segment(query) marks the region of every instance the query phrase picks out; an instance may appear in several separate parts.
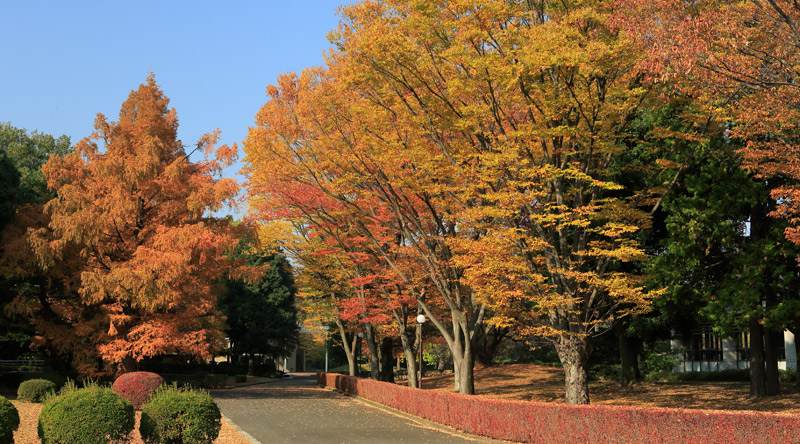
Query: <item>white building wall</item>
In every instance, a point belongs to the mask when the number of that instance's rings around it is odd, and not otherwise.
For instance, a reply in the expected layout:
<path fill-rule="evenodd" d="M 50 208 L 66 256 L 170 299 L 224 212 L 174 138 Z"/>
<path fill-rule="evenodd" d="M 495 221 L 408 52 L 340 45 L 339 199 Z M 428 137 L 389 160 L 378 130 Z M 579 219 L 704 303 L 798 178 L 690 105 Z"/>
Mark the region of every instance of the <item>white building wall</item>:
<path fill-rule="evenodd" d="M 786 360 L 783 362 L 785 367 L 782 369 L 788 369 L 797 370 L 798 366 L 797 357 L 797 352 L 795 340 L 795 335 L 791 332 L 785 329 L 784 333 L 785 349 Z"/>
<path fill-rule="evenodd" d="M 749 368 L 749 361 L 737 361 L 736 348 L 736 344 L 734 340 L 729 338 L 722 341 L 723 353 L 723 361 L 686 361 L 672 368 L 673 372 L 696 371 L 717 371 L 726 370 L 745 369 Z M 796 343 L 794 334 L 787 330 L 784 331 L 785 354 L 786 359 L 778 362 L 778 368 L 782 370 L 798 368 Z M 670 341 L 672 350 L 680 350 L 684 347 L 680 340 L 676 339 Z"/>

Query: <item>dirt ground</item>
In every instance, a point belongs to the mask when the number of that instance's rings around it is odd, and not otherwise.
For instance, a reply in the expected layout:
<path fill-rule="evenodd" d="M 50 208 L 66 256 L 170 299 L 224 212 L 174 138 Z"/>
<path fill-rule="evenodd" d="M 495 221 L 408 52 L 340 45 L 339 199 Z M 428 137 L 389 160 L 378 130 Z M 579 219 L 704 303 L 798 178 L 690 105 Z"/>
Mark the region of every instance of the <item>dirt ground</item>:
<path fill-rule="evenodd" d="M 641 382 L 629 387 L 622 388 L 619 383 L 611 381 L 590 382 L 589 390 L 590 402 L 594 404 L 625 405 L 731 410 L 751 410 L 800 413 L 800 391 L 792 384 L 783 384 L 780 395 L 759 400 L 749 400 L 749 384 L 745 382 Z M 475 387 L 477 395 L 495 398 L 552 402 L 561 402 L 564 392 L 564 378 L 562 369 L 528 364 L 509 364 L 487 367 L 477 367 L 475 371 Z M 423 387 L 429 389 L 452 390 L 453 375 L 423 378 Z"/>
<path fill-rule="evenodd" d="M 43 404 L 20 401 L 11 401 L 17 409 L 20 415 L 20 425 L 14 436 L 14 440 L 15 444 L 41 444 L 37 434 L 37 420 Z M 223 419 L 219 437 L 213 442 L 216 444 L 250 444 L 250 441 L 243 436 L 226 421 Z M 134 430 L 131 435 L 131 444 L 144 444 L 138 431 L 139 423 L 141 412 L 136 412 L 136 424 Z"/>

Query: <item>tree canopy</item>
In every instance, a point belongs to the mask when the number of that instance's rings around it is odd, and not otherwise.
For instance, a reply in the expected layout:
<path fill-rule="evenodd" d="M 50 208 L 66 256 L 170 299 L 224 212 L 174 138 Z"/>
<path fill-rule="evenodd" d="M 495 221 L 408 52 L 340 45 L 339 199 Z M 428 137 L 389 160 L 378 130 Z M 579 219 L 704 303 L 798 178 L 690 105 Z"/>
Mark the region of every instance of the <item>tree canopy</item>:
<path fill-rule="evenodd" d="M 50 218 L 48 227 L 34 231 L 30 237 L 35 254 L 44 268 L 73 254 L 78 260 L 71 277 L 76 298 L 63 317 L 74 328 L 69 337 L 76 336 L 89 345 L 86 352 L 127 370 L 133 369 L 136 361 L 146 357 L 172 352 L 207 358 L 224 346 L 222 332 L 223 319 L 216 306 L 217 285 L 222 273 L 231 271 L 234 262 L 226 255 L 237 243 L 235 229 L 227 219 L 219 219 L 210 215 L 236 195 L 237 187 L 234 179 L 216 178 L 223 166 L 229 164 L 235 152 L 226 146 L 215 148 L 217 133 L 204 136 L 196 147 L 207 155 L 204 161 L 192 162 L 177 137 L 177 115 L 151 75 L 122 105 L 118 121 L 110 122 L 102 115 L 98 115 L 92 136 L 81 140 L 69 155 L 51 157 L 42 169 L 48 185 L 57 195 L 44 206 Z M 55 342 L 68 340 L 52 328 L 42 330 L 43 340 Z M 86 373 L 96 370 L 96 361 L 82 362 Z"/>
<path fill-rule="evenodd" d="M 226 318 L 225 332 L 231 343 L 230 352 L 236 355 L 249 355 L 260 354 L 275 358 L 288 357 L 297 345 L 298 335 L 297 309 L 295 305 L 296 288 L 291 267 L 286 259 L 278 252 L 244 252 L 240 253 L 246 258 L 248 265 L 255 267 L 268 266 L 262 277 L 254 282 L 249 283 L 241 279 L 226 279 L 225 284 L 226 291 L 219 301 L 221 310 Z"/>

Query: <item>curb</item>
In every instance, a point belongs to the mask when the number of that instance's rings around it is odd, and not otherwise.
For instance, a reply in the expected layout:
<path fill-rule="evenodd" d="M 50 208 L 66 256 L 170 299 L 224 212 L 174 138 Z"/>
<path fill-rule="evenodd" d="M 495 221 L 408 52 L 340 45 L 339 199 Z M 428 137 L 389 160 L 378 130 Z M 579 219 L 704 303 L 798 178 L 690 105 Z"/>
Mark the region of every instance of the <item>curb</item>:
<path fill-rule="evenodd" d="M 210 390 L 228 390 L 241 387 L 251 386 L 258 385 L 267 384 L 288 379 L 292 379 L 291 377 L 289 378 L 273 379 L 259 382 L 241 383 L 235 385 L 223 387 L 216 388 Z"/>
<path fill-rule="evenodd" d="M 226 421 L 238 432 L 253 444 L 263 444 L 256 439 L 251 435 L 242 429 L 229 418 L 224 415 L 221 415 L 224 420 Z"/>

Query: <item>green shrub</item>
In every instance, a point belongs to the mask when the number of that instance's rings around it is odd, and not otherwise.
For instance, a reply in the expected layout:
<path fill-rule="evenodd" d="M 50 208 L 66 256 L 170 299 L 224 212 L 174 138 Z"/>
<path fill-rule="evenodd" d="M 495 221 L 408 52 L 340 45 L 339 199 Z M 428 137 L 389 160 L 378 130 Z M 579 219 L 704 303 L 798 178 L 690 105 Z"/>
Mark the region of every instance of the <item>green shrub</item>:
<path fill-rule="evenodd" d="M 134 409 L 140 409 L 151 397 L 155 390 L 165 382 L 164 378 L 155 373 L 147 372 L 131 372 L 119 376 L 114 382 L 112 387 L 113 391 L 132 403 Z"/>
<path fill-rule="evenodd" d="M 110 388 L 93 385 L 85 388 L 68 390 L 64 393 L 50 398 L 44 404 L 39 418 L 38 431 L 42 444 L 106 444 L 126 439 L 133 429 L 135 422 L 134 410 L 131 403 L 114 393 Z"/>
<path fill-rule="evenodd" d="M 56 392 L 56 385 L 54 382 L 44 379 L 32 379 L 22 382 L 18 388 L 17 395 L 19 400 L 34 402 L 42 402 L 48 394 Z"/>
<path fill-rule="evenodd" d="M 676 373 L 669 371 L 661 371 L 659 372 L 655 372 L 647 373 L 644 377 L 645 380 L 649 382 L 681 382 L 680 373 Z"/>
<path fill-rule="evenodd" d="M 673 368 L 681 363 L 680 357 L 681 351 L 672 349 L 669 342 L 660 341 L 653 344 L 646 344 L 643 352 L 640 358 L 640 366 L 642 373 L 646 376 L 652 373 L 658 374 L 661 373 L 671 372 Z"/>
<path fill-rule="evenodd" d="M 143 406 L 140 427 L 141 436 L 146 443 L 173 444 L 211 444 L 218 436 L 221 425 L 221 414 L 216 404 L 208 393 L 172 386 L 159 388 L 149 402 Z"/>
<path fill-rule="evenodd" d="M 779 381 L 782 383 L 791 383 L 797 381 L 797 370 L 791 369 L 785 370 L 779 370 Z"/>
<path fill-rule="evenodd" d="M 18 428 L 20 421 L 19 415 L 17 410 L 13 404 L 3 396 L 0 396 L 0 444 L 13 444 L 13 433 Z"/>
<path fill-rule="evenodd" d="M 622 372 L 620 364 L 595 364 L 588 369 L 588 377 L 590 381 L 603 380 L 609 381 L 614 380 L 620 380 Z"/>
<path fill-rule="evenodd" d="M 235 382 L 239 383 L 243 383 L 247 381 L 247 375 L 240 374 L 235 376 Z"/>

